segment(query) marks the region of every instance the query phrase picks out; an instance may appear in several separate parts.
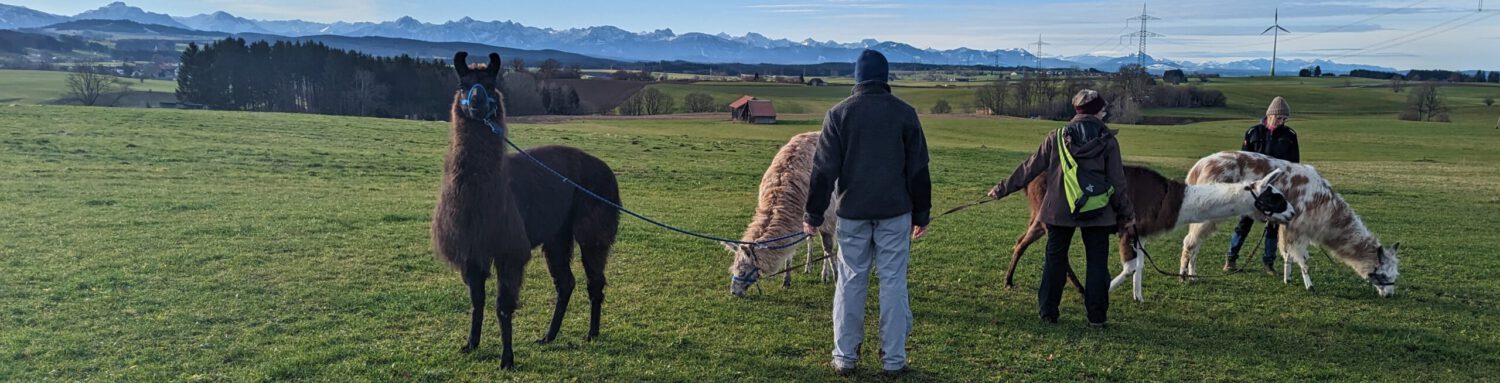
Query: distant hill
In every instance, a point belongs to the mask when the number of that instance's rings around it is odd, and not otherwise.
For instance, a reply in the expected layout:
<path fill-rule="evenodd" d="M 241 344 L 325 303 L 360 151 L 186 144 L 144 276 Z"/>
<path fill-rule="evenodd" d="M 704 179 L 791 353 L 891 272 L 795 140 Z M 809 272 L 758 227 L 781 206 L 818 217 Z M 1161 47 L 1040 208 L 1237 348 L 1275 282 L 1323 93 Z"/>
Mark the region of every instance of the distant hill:
<path fill-rule="evenodd" d="M 107 36 L 116 41 L 139 41 L 160 40 L 186 42 L 204 42 L 236 36 L 251 41 L 263 41 L 318 42 L 334 48 L 355 51 L 377 56 L 391 56 L 408 55 L 414 57 L 430 59 L 449 59 L 456 51 L 466 51 L 479 53 L 498 52 L 509 65 L 511 59 L 520 58 L 533 67 L 548 59 L 556 59 L 564 65 L 576 65 L 592 68 L 624 67 L 628 63 L 554 50 L 529 50 L 500 47 L 482 44 L 458 42 L 431 42 L 408 39 L 381 37 L 355 37 L 323 35 L 292 37 L 258 33 L 230 33 L 203 31 L 159 25 L 143 24 L 126 20 L 77 20 L 26 30 L 22 32 L 0 30 L 19 39 L 21 35 L 33 36 L 28 41 L 47 36 L 68 37 L 78 36 L 91 37 Z"/>
<path fill-rule="evenodd" d="M 114 35 L 139 35 L 158 36 L 165 39 L 207 39 L 228 37 L 232 34 L 221 32 L 203 31 L 163 25 L 146 24 L 127 20 L 112 20 L 86 19 L 67 22 L 31 29 L 33 31 L 56 34 L 74 34 L 85 32 Z"/>
<path fill-rule="evenodd" d="M 333 48 L 355 51 L 377 56 L 396 56 L 405 54 L 413 57 L 432 59 L 451 59 L 454 53 L 460 51 L 467 51 L 475 54 L 493 52 L 499 53 L 508 66 L 512 59 L 519 58 L 523 60 L 530 66 L 535 66 L 548 59 L 556 59 L 564 65 L 577 65 L 590 68 L 607 68 L 613 66 L 625 66 L 624 62 L 596 58 L 573 53 L 551 50 L 528 50 L 500 47 L 474 43 L 450 42 L 430 42 L 408 39 L 380 37 L 353 37 L 326 35 L 291 37 L 263 34 L 245 33 L 233 35 L 248 40 L 308 42 L 318 42 Z"/>
<path fill-rule="evenodd" d="M 99 19 L 106 20 L 129 20 L 144 24 L 153 24 L 179 28 L 186 28 L 188 27 L 178 22 L 169 15 L 149 12 L 139 8 L 130 6 L 122 2 L 117 1 L 96 9 L 83 12 L 71 18 L 75 20 Z"/>
<path fill-rule="evenodd" d="M 69 17 L 51 14 L 19 6 L 0 4 L 0 28 L 6 28 L 13 29 L 37 27 L 54 24 L 66 21 L 70 19 Z"/>

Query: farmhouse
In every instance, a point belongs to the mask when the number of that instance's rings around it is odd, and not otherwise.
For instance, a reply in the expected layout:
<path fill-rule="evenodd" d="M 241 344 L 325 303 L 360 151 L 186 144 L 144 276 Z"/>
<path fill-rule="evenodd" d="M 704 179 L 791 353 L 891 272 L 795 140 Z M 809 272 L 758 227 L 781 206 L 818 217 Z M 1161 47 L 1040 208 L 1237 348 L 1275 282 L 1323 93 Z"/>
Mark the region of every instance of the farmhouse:
<path fill-rule="evenodd" d="M 754 124 L 775 124 L 777 116 L 772 101 L 757 99 L 752 96 L 746 95 L 730 104 L 731 116 L 732 120 L 736 121 L 747 122 Z"/>

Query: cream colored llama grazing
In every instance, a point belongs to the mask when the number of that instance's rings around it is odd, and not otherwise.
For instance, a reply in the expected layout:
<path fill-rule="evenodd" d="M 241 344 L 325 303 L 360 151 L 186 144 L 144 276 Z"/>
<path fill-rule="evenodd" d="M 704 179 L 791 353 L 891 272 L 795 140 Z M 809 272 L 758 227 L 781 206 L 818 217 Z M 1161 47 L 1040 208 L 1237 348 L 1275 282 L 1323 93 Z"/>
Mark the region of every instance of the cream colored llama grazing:
<path fill-rule="evenodd" d="M 779 150 L 763 176 L 759 188 L 759 197 L 755 215 L 742 236 L 740 241 L 755 242 L 779 238 L 801 232 L 814 158 L 820 133 L 810 132 L 795 136 Z M 790 266 L 794 259 L 793 254 L 800 245 L 781 248 L 755 248 L 751 245 L 725 245 L 734 256 L 730 270 L 732 279 L 730 292 L 740 297 L 764 274 L 774 273 Z M 836 242 L 836 219 L 829 219 L 818 229 L 824 253 L 822 276 L 824 281 L 830 280 L 836 271 L 834 254 Z M 835 197 L 824 216 L 832 217 L 837 208 L 837 200 Z M 810 264 L 812 260 L 811 239 L 808 239 L 807 256 Z M 790 287 L 790 272 L 783 277 L 783 287 Z M 794 240 L 769 244 L 774 247 Z"/>
<path fill-rule="evenodd" d="M 1187 175 L 1187 184 L 1223 183 L 1242 182 L 1278 170 L 1286 172 L 1289 181 L 1283 192 L 1298 214 L 1280 229 L 1279 248 L 1284 260 L 1284 283 L 1290 283 L 1291 263 L 1295 262 L 1300 268 L 1305 288 L 1313 289 L 1308 270 L 1308 246 L 1315 243 L 1352 268 L 1356 273 L 1374 286 L 1379 296 L 1386 297 L 1394 294 L 1398 270 L 1399 242 L 1384 248 L 1352 209 L 1311 166 L 1293 163 L 1250 152 L 1221 152 L 1200 159 Z M 1180 271 L 1186 275 L 1196 275 L 1195 258 L 1200 246 L 1215 230 L 1217 222 L 1193 224 L 1184 240 Z"/>

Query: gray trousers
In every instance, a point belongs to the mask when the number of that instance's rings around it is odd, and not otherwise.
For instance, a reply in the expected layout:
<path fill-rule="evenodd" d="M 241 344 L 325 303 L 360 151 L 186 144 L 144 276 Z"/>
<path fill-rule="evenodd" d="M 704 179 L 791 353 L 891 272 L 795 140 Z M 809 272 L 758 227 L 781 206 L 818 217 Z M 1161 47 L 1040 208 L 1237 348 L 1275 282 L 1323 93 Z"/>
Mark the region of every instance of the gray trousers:
<path fill-rule="evenodd" d="M 905 214 L 900 216 L 881 220 L 851 220 L 839 218 L 838 234 L 840 262 L 832 313 L 834 336 L 833 362 L 838 367 L 853 367 L 859 357 L 859 349 L 863 339 L 865 308 L 870 280 L 872 262 L 879 279 L 879 315 L 883 369 L 895 371 L 906 366 L 906 342 L 911 329 L 912 320 L 907 285 L 907 275 L 910 251 L 911 215 Z"/>

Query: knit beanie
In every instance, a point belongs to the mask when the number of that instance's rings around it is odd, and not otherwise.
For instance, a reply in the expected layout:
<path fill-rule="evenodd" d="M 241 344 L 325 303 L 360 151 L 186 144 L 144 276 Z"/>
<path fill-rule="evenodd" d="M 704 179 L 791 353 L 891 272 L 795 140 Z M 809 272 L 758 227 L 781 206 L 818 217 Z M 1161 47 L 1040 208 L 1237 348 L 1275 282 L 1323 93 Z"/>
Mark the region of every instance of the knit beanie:
<path fill-rule="evenodd" d="M 884 55 L 877 51 L 871 50 L 864 50 L 861 54 L 856 63 L 855 72 L 855 78 L 856 82 L 874 81 L 880 81 L 884 82 L 888 81 L 889 69 L 888 61 Z"/>
<path fill-rule="evenodd" d="M 1096 114 L 1103 110 L 1108 104 L 1097 91 L 1089 89 L 1080 90 L 1073 98 L 1072 103 L 1076 113 L 1080 114 L 1089 115 Z"/>
<path fill-rule="evenodd" d="M 1290 116 L 1290 109 L 1287 103 L 1283 97 L 1278 96 L 1273 99 L 1266 112 L 1266 116 Z"/>

